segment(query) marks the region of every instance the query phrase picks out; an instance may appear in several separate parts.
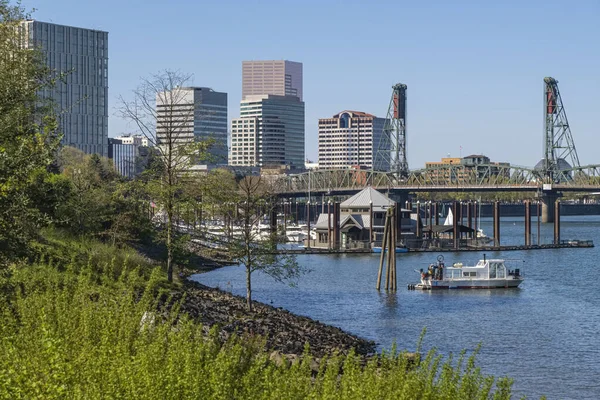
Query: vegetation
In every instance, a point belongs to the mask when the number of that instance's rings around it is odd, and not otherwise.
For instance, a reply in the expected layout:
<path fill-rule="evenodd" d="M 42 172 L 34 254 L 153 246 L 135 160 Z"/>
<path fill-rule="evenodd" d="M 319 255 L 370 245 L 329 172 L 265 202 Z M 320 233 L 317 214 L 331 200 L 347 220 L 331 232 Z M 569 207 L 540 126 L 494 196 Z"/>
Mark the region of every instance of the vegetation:
<path fill-rule="evenodd" d="M 51 162 L 58 143 L 56 118 L 49 104 L 43 102 L 37 95 L 38 91 L 51 86 L 53 80 L 50 71 L 40 62 L 41 56 L 38 52 L 22 48 L 22 39 L 18 29 L 19 23 L 26 15 L 21 7 L 10 5 L 7 0 L 0 0 L 0 263 L 7 258 L 21 255 L 27 244 L 37 233 L 39 226 L 43 224 L 45 217 L 35 205 L 32 189 L 37 179 Z"/>
<path fill-rule="evenodd" d="M 484 376 L 475 364 L 475 355 L 460 354 L 459 360 L 444 359 L 432 350 L 420 361 L 392 349 L 365 362 L 352 353 L 347 356 L 333 356 L 320 360 L 311 359 L 309 348 L 298 362 L 273 361 L 261 338 L 249 336 L 221 341 L 215 331 L 207 336 L 202 327 L 173 308 L 166 307 L 172 287 L 161 270 L 156 269 L 130 251 L 115 252 L 113 247 L 95 242 L 72 241 L 54 233 L 47 244 L 36 246 L 37 259 L 29 264 L 14 264 L 0 275 L 0 341 L 0 398 L 104 398 L 301 399 L 310 398 L 349 399 L 509 399 L 511 395 L 511 379 Z"/>
<path fill-rule="evenodd" d="M 179 243 L 185 241 L 174 228 L 180 216 L 188 226 L 202 217 L 202 208 L 208 206 L 244 227 L 242 237 L 231 241 L 228 250 L 248 271 L 248 304 L 251 308 L 251 273 L 259 269 L 280 280 L 296 277 L 299 271 L 296 261 L 275 255 L 276 236 L 259 243 L 254 236 L 255 228 L 270 203 L 268 185 L 253 176 L 239 180 L 220 170 L 201 180 L 191 179 L 184 173 L 191 160 L 204 154 L 210 142 L 176 146 L 180 126 L 164 126 L 167 142 L 158 147 L 160 154 L 152 159 L 148 174 L 130 182 L 121 178 L 106 159 L 68 148 L 59 149 L 60 134 L 52 106 L 38 96 L 39 90 L 50 87 L 61 71 L 48 71 L 36 50 L 21 49 L 18 25 L 27 16 L 21 7 L 0 0 L 0 398 L 182 398 L 247 399 L 314 398 L 349 399 L 380 398 L 415 398 L 508 399 L 511 395 L 511 380 L 484 376 L 475 365 L 475 354 L 445 361 L 433 350 L 421 360 L 393 350 L 366 360 L 353 354 L 313 360 L 308 347 L 300 361 L 293 363 L 273 361 L 263 338 L 250 335 L 223 340 L 182 313 L 171 296 L 183 289 L 172 281 Z M 133 103 L 123 102 L 123 110 L 148 137 L 158 121 L 153 106 L 157 97 L 184 83 L 187 78 L 169 71 L 143 82 Z M 127 246 L 132 243 L 155 243 L 163 237 L 167 250 L 165 271 Z M 166 107 L 177 105 L 176 99 L 161 99 Z M 165 215 L 152 213 L 154 200 Z M 181 109 L 173 108 L 173 113 L 181 117 Z"/>

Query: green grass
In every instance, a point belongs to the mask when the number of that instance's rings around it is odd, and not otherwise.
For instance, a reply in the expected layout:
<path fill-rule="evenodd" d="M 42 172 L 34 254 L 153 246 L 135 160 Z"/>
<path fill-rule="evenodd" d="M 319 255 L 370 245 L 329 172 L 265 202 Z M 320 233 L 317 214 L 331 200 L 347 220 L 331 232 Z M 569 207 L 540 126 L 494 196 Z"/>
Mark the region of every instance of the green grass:
<path fill-rule="evenodd" d="M 34 398 L 49 399 L 60 398 L 197 399 L 511 399 L 511 379 L 497 379 L 483 374 L 475 365 L 475 354 L 461 354 L 458 360 L 445 359 L 432 350 L 418 363 L 394 349 L 370 360 L 365 366 L 356 355 L 334 356 L 320 361 L 318 372 L 311 369 L 310 349 L 297 363 L 280 365 L 269 360 L 269 353 L 260 337 L 233 338 L 223 343 L 215 330 L 207 335 L 202 326 L 173 310 L 168 312 L 159 306 L 174 288 L 166 283 L 164 272 L 126 250 L 119 250 L 96 243 L 54 237 L 38 249 L 38 261 L 11 266 L 0 273 L 0 399 Z"/>

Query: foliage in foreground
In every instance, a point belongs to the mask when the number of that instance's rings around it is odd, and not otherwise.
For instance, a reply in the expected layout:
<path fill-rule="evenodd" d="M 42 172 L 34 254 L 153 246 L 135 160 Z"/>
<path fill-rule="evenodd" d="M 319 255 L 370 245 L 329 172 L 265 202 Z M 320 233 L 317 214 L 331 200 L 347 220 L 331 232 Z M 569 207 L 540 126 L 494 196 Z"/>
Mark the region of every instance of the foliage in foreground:
<path fill-rule="evenodd" d="M 80 261 L 83 257 L 72 257 L 72 262 L 65 263 L 41 259 L 32 265 L 16 266 L 0 272 L 0 398 L 101 398 L 304 399 L 510 399 L 512 381 L 485 376 L 475 366 L 475 356 L 461 355 L 460 361 L 446 360 L 432 351 L 415 367 L 406 355 L 394 350 L 371 360 L 364 366 L 354 354 L 321 360 L 318 372 L 312 370 L 308 348 L 300 363 L 281 365 L 271 362 L 260 338 L 234 338 L 222 343 L 215 330 L 209 334 L 199 325 L 175 312 L 166 313 L 160 306 L 172 288 L 161 271 L 156 268 L 148 278 L 139 266 L 134 268 L 122 256 L 109 261 Z"/>

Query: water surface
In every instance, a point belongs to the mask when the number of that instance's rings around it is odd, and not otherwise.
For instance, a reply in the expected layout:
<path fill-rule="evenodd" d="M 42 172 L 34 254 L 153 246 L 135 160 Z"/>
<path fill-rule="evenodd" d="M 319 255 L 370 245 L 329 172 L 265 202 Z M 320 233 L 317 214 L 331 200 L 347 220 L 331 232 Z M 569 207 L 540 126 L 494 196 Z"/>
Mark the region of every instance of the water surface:
<path fill-rule="evenodd" d="M 436 259 L 438 253 L 410 253 L 397 255 L 398 292 L 393 294 L 375 290 L 379 257 L 375 255 L 306 255 L 298 257 L 298 262 L 312 270 L 293 287 L 278 283 L 260 274 L 253 275 L 254 299 L 342 328 L 349 332 L 377 342 L 380 348 L 388 348 L 395 342 L 402 348 L 414 350 L 423 328 L 428 328 L 423 348 L 436 347 L 442 354 L 457 353 L 464 349 L 471 350 L 482 344 L 478 362 L 484 373 L 499 376 L 507 375 L 515 379 L 513 388 L 516 394 L 536 399 L 543 393 L 550 399 L 600 399 L 600 304 L 598 283 L 600 275 L 600 248 L 585 249 L 555 249 L 528 251 L 488 252 L 487 257 L 515 259 L 511 267 L 519 266 L 526 279 L 518 289 L 431 291 L 407 291 L 407 284 L 419 281 L 414 269 L 425 268 Z M 233 266 L 192 277 L 207 285 L 229 290 L 238 295 L 245 295 L 244 268 Z M 562 218 L 561 239 L 593 239 L 599 246 L 600 216 L 574 216 Z M 501 228 L 501 244 L 524 244 L 523 218 L 504 219 Z M 460 262 L 471 264 L 482 258 L 482 253 L 462 252 L 458 253 L 443 253 L 447 263 Z M 553 224 L 541 224 L 541 243 L 551 242 L 553 234 Z M 480 223 L 487 234 L 492 232 L 491 219 L 485 219 Z M 532 221 L 533 242 L 537 244 L 537 222 Z"/>

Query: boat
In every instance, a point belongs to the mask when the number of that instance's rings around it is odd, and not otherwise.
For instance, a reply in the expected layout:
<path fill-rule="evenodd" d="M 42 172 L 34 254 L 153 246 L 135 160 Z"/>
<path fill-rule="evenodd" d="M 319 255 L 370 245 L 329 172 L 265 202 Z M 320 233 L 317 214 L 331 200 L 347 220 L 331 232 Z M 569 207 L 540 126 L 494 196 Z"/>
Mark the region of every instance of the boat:
<path fill-rule="evenodd" d="M 489 243 L 493 241 L 493 239 L 485 234 L 482 229 L 478 228 L 476 232 L 476 239 L 477 241 L 485 244 Z"/>
<path fill-rule="evenodd" d="M 395 253 L 407 253 L 408 251 L 409 250 L 405 247 L 396 247 L 396 249 Z M 373 247 L 372 250 L 373 253 L 381 253 L 382 251 L 382 247 Z"/>
<path fill-rule="evenodd" d="M 461 263 L 455 263 L 451 266 L 446 266 L 442 255 L 438 256 L 436 264 L 431 264 L 427 271 L 422 270 L 414 272 L 421 273 L 421 280 L 419 284 L 408 284 L 410 290 L 462 289 L 481 289 L 504 288 L 517 288 L 524 279 L 521 274 L 519 268 L 511 270 L 506 267 L 504 259 L 486 259 L 485 255 L 475 266 L 466 266 Z"/>
<path fill-rule="evenodd" d="M 307 237 L 307 235 L 303 230 L 301 226 L 296 226 L 290 225 L 292 226 L 287 226 L 286 231 L 286 239 L 288 242 L 292 242 L 296 243 L 301 242 Z"/>

